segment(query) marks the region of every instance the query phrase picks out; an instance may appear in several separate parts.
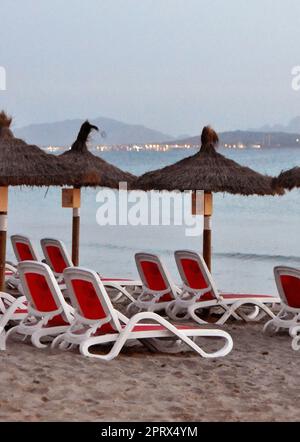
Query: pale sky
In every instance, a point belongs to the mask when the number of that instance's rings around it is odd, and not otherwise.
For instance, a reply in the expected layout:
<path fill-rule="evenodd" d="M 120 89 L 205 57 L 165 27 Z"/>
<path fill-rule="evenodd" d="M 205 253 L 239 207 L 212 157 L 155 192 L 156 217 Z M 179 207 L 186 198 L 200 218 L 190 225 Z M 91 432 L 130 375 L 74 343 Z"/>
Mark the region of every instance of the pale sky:
<path fill-rule="evenodd" d="M 197 134 L 204 123 L 210 123 L 218 130 L 255 127 L 267 123 L 285 123 L 300 112 L 300 91 L 294 91 L 291 86 L 293 66 L 300 65 L 300 0 L 77 0 L 1 0 L 0 21 L 0 66 L 5 67 L 7 74 L 7 91 L 0 91 L 0 105 L 15 116 L 15 124 L 19 126 L 30 123 L 55 121 L 65 119 L 105 116 L 131 123 L 142 124 L 169 134 Z"/>

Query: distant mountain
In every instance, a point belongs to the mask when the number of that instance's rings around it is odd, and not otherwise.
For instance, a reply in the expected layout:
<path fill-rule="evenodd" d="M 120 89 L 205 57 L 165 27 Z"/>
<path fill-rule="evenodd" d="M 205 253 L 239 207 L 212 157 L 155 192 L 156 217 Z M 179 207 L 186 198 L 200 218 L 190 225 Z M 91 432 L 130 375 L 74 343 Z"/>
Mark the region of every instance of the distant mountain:
<path fill-rule="evenodd" d="M 102 117 L 94 119 L 90 123 L 97 125 L 99 129 L 104 131 L 106 135 L 103 139 L 99 134 L 94 133 L 91 140 L 92 144 L 135 144 L 154 143 L 166 139 L 172 139 L 173 137 L 158 131 L 150 129 L 144 126 L 128 124 L 113 119 Z M 42 146 L 54 145 L 55 146 L 70 146 L 76 138 L 78 132 L 81 125 L 84 120 L 78 119 L 72 119 L 53 123 L 35 124 L 19 128 L 14 131 L 16 136 L 23 139 L 27 142 L 36 144 Z"/>
<path fill-rule="evenodd" d="M 295 118 L 291 119 L 289 123 L 286 125 L 279 124 L 271 125 L 265 125 L 259 128 L 254 129 L 250 129 L 251 131 L 262 132 L 277 132 L 296 133 L 300 134 L 300 116 L 296 116 Z"/>
<path fill-rule="evenodd" d="M 243 145 L 247 147 L 258 145 L 262 147 L 300 147 L 300 129 L 298 133 L 272 132 L 246 131 L 235 130 L 237 131 L 219 132 L 220 144 L 221 146 L 228 145 Z M 200 145 L 200 135 L 187 138 L 168 142 L 171 144 L 175 144 L 182 145 L 186 144 L 193 145 Z"/>

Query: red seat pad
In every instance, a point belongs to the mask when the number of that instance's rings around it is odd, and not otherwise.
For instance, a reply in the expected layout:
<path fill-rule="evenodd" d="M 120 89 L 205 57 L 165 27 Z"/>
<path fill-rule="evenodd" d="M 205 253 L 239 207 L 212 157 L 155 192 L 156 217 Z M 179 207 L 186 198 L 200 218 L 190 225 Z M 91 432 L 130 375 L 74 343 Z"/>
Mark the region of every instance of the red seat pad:
<path fill-rule="evenodd" d="M 158 292 L 167 290 L 168 288 L 159 267 L 157 263 L 149 261 L 140 261 L 141 266 L 149 289 L 153 290 Z M 171 292 L 165 294 L 158 299 L 157 302 L 167 302 L 175 300 Z"/>
<path fill-rule="evenodd" d="M 247 298 L 272 298 L 276 297 L 273 295 L 255 294 L 235 294 L 221 293 L 221 296 L 225 299 L 229 299 L 236 298 L 240 299 Z"/>
<path fill-rule="evenodd" d="M 264 298 L 274 298 L 274 296 L 272 295 L 252 294 L 235 294 L 221 293 L 220 295 L 225 299 L 240 300 L 248 298 L 255 300 L 255 299 Z M 212 299 L 208 299 L 203 296 L 197 301 L 200 302 L 205 302 L 210 300 Z"/>
<path fill-rule="evenodd" d="M 13 313 L 16 314 L 26 314 L 28 313 L 27 309 L 23 309 L 19 308 Z"/>
<path fill-rule="evenodd" d="M 163 331 L 168 330 L 167 328 L 161 325 L 157 324 L 139 324 L 134 326 L 134 328 L 130 331 L 134 332 L 138 332 L 157 331 Z M 176 325 L 172 324 L 179 330 L 198 330 L 199 328 L 200 327 L 194 326 Z M 107 333 L 102 327 L 97 330 L 93 336 L 98 336 L 107 334 Z M 112 330 L 108 333 L 119 333 L 113 330 Z M 122 325 L 123 330 L 126 326 L 127 325 Z"/>
<path fill-rule="evenodd" d="M 47 325 L 43 326 L 46 328 L 49 327 L 66 326 L 70 325 L 70 323 L 66 321 L 65 320 L 62 315 L 58 315 L 48 321 Z"/>
<path fill-rule="evenodd" d="M 133 331 L 136 332 L 155 331 L 161 331 L 168 330 L 167 328 L 161 325 L 151 324 L 139 324 L 134 327 Z M 198 329 L 200 328 L 198 327 L 192 326 L 178 325 L 173 325 L 179 330 Z"/>
<path fill-rule="evenodd" d="M 50 245 L 46 247 L 47 253 L 49 257 L 53 270 L 57 273 L 62 273 L 68 266 L 68 265 L 65 261 L 63 256 L 60 250 L 57 246 Z"/>
<path fill-rule="evenodd" d="M 19 242 L 17 242 L 16 245 L 17 250 L 21 261 L 30 260 L 34 260 L 34 258 L 30 249 L 30 248 L 27 244 Z"/>
<path fill-rule="evenodd" d="M 101 277 L 101 275 L 99 275 L 102 281 L 132 281 L 131 279 L 121 278 L 112 278 L 114 277 L 108 278 L 107 277 L 105 278 Z"/>

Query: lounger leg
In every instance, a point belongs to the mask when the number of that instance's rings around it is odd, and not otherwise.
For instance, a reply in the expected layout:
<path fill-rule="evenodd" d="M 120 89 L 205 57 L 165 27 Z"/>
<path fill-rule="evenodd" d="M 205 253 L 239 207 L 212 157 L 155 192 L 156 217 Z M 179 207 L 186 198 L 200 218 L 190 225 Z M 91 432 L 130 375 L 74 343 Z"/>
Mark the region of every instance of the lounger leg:
<path fill-rule="evenodd" d="M 4 345 L 6 349 L 6 344 L 8 340 L 9 337 L 15 333 L 18 333 L 18 330 L 19 326 L 18 325 L 14 327 L 13 327 L 5 333 L 5 340 Z"/>
<path fill-rule="evenodd" d="M 55 348 L 55 347 L 60 345 L 60 342 L 61 344 L 63 340 L 64 342 L 64 334 L 61 334 L 59 335 L 55 338 L 53 340 L 51 344 L 51 348 Z"/>
<path fill-rule="evenodd" d="M 240 318 L 236 315 L 231 307 L 227 307 L 226 305 L 218 305 L 218 307 L 221 307 L 224 311 L 223 315 L 213 324 L 222 325 L 227 321 L 227 319 L 232 315 L 236 317 L 237 316 L 239 320 Z M 188 310 L 191 317 L 194 321 L 202 325 L 207 324 L 209 323 L 201 318 L 194 312 L 200 307 L 196 305 L 191 305 Z"/>
<path fill-rule="evenodd" d="M 0 351 L 5 351 L 6 349 L 6 334 L 5 330 L 2 330 L 0 334 Z"/>
<path fill-rule="evenodd" d="M 41 349 L 47 347 L 47 345 L 43 344 L 42 345 L 41 338 L 46 335 L 42 333 L 44 332 L 39 330 L 35 332 L 34 332 L 31 337 L 31 341 L 34 346 Z"/>
<path fill-rule="evenodd" d="M 295 326 L 290 328 L 290 334 L 293 338 L 292 343 L 292 349 L 296 351 L 299 350 L 300 350 L 300 324 L 299 326 Z"/>
<path fill-rule="evenodd" d="M 266 314 L 273 319 L 276 317 L 274 313 L 271 311 L 269 307 L 268 307 L 264 304 L 258 301 L 254 301 L 250 303 L 253 304 L 262 312 L 262 311 Z M 232 306 L 234 309 L 234 311 L 238 311 L 237 310 L 244 305 L 250 304 L 249 303 L 242 300 L 238 300 L 240 301 L 236 301 Z M 252 316 L 244 315 L 240 310 L 238 314 L 243 317 L 246 321 L 253 320 L 251 317 Z"/>
<path fill-rule="evenodd" d="M 179 306 L 176 300 L 171 302 L 170 302 L 165 309 L 166 315 L 171 319 L 176 321 L 181 320 L 185 320 L 189 319 L 190 315 L 190 314 L 187 307 L 184 309 L 183 307 Z M 186 310 L 186 314 L 183 316 L 178 317 L 177 315 L 180 313 L 181 313 L 185 310 Z"/>
<path fill-rule="evenodd" d="M 87 340 L 80 344 L 79 348 L 80 352 L 82 355 L 108 361 L 113 359 L 118 356 L 127 339 L 127 336 L 123 336 L 123 331 L 120 335 L 120 336 L 111 349 L 106 355 L 102 355 L 94 354 L 89 352 L 89 347 L 96 345 L 97 342 L 92 338 L 87 339 Z"/>

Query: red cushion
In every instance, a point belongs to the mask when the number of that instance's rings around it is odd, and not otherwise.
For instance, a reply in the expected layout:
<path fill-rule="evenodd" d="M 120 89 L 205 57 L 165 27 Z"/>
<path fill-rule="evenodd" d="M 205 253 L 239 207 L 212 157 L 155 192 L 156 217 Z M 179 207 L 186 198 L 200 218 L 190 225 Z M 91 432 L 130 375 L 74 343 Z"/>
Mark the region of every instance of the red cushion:
<path fill-rule="evenodd" d="M 50 312 L 58 309 L 58 306 L 57 306 L 47 282 L 46 278 L 42 275 L 34 273 L 26 273 L 25 276 L 30 293 L 33 300 L 35 309 L 41 312 Z"/>
<path fill-rule="evenodd" d="M 192 259 L 185 258 L 181 260 L 181 264 L 186 278 L 187 284 L 191 288 L 196 290 L 200 290 L 204 289 L 208 287 L 208 285 L 205 279 L 198 262 Z M 210 300 L 214 299 L 214 298 L 210 291 L 201 297 L 201 300 Z"/>
<path fill-rule="evenodd" d="M 26 273 L 25 276 L 27 283 L 33 302 L 33 307 L 40 312 L 50 312 L 59 309 L 49 287 L 45 276 L 39 274 L 33 273 Z M 69 325 L 69 323 L 65 321 L 62 315 L 57 315 L 48 322 L 47 327 L 66 325 Z"/>
<path fill-rule="evenodd" d="M 288 275 L 281 275 L 280 277 L 281 283 L 287 302 L 290 307 L 296 308 L 300 308 L 300 279 L 294 276 Z"/>
<path fill-rule="evenodd" d="M 19 255 L 20 261 L 30 260 L 34 260 L 30 247 L 29 248 L 28 244 L 20 242 L 17 242 L 16 245 L 17 250 Z"/>
<path fill-rule="evenodd" d="M 105 311 L 99 299 L 92 283 L 88 281 L 77 279 L 72 279 L 72 284 L 74 292 L 82 314 L 85 318 L 94 320 L 98 320 L 103 319 L 107 316 Z M 108 333 L 114 331 L 113 327 L 109 322 L 101 327 L 104 333 Z"/>
<path fill-rule="evenodd" d="M 161 273 L 160 269 L 157 263 L 149 261 L 141 261 L 140 264 L 142 268 L 147 284 L 148 288 L 151 290 L 159 291 L 163 291 L 168 288 Z M 158 302 L 166 302 L 170 301 L 174 299 L 171 292 L 165 294 L 159 298 Z"/>
<path fill-rule="evenodd" d="M 46 247 L 47 253 L 53 269 L 56 273 L 62 273 L 68 266 L 68 264 L 66 263 L 62 254 L 59 247 L 50 245 Z"/>

